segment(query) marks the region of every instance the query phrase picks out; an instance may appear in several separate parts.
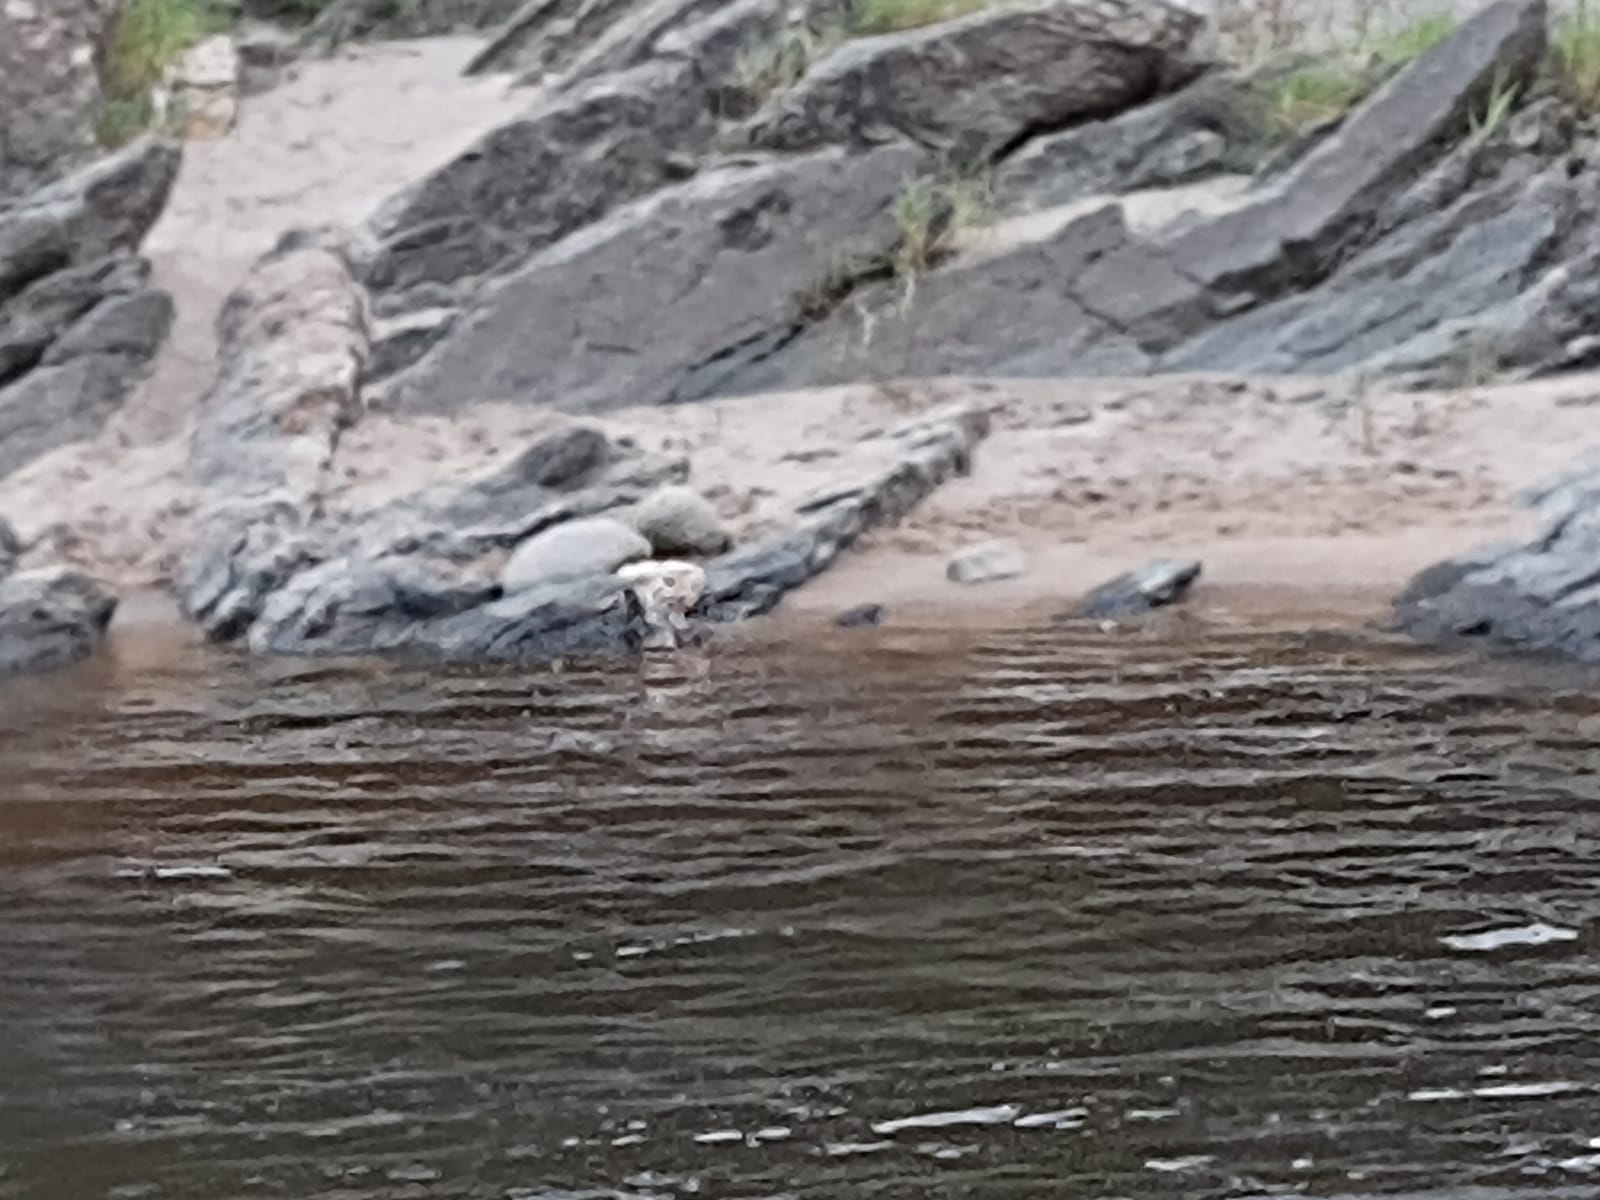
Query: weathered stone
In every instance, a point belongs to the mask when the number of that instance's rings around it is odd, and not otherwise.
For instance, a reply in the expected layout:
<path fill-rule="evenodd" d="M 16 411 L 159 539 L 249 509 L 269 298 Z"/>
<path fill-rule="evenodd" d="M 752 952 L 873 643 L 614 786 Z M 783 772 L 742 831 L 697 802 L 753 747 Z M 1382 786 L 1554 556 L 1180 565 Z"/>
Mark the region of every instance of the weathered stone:
<path fill-rule="evenodd" d="M 599 79 L 574 90 L 539 99 L 526 114 L 492 131 L 474 146 L 386 205 L 374 219 L 372 233 L 378 245 L 362 265 L 363 281 L 378 290 L 401 291 L 430 283 L 450 284 L 519 267 L 533 253 L 630 200 L 694 173 L 699 155 L 710 145 L 714 127 L 690 65 L 660 62 Z M 437 307 L 435 295 L 427 302 L 415 307 Z"/>
<path fill-rule="evenodd" d="M 211 140 L 224 136 L 233 126 L 237 117 L 241 68 L 240 59 L 232 37 L 219 33 L 202 41 L 183 54 L 169 71 L 164 87 L 166 104 L 175 117 L 183 138 L 195 140 Z"/>
<path fill-rule="evenodd" d="M 855 263 L 884 258 L 900 234 L 890 212 L 894 197 L 925 160 L 919 150 L 888 146 L 861 156 L 830 150 L 814 156 L 718 168 L 633 206 L 551 247 L 457 318 L 441 346 L 385 388 L 385 405 L 403 411 L 456 411 L 482 401 L 501 401 L 581 412 L 696 399 L 716 392 L 745 365 L 787 342 L 829 295 L 833 280 Z"/>
<path fill-rule="evenodd" d="M 38 279 L 9 300 L 0 303 L 0 385 L 37 364 L 63 332 L 109 296 L 137 293 L 146 286 L 150 268 L 144 260 L 126 255 L 115 255 L 82 265 L 70 267 Z"/>
<path fill-rule="evenodd" d="M 716 621 L 737 621 L 772 610 L 786 594 L 822 572 L 865 531 L 897 522 L 946 479 L 969 471 L 972 452 L 990 429 L 988 409 L 976 404 L 958 404 L 929 414 L 883 434 L 892 452 L 889 463 L 861 477 L 844 479 L 797 505 L 792 526 L 722 556 L 708 564 L 706 594 L 698 608 L 699 614 Z"/>
<path fill-rule="evenodd" d="M 164 205 L 178 162 L 173 147 L 148 140 L 70 174 L 20 202 L 0 208 L 0 477 L 54 448 L 96 435 L 136 386 L 168 333 L 173 313 L 170 297 L 147 286 L 150 267 L 133 253 Z"/>
<path fill-rule="evenodd" d="M 1257 72 L 1221 72 L 1205 76 L 1176 93 L 1103 120 L 1097 120 L 1033 139 L 995 170 L 993 190 L 1001 203 L 1012 210 L 1035 210 L 1072 203 L 1094 195 L 1176 185 L 1219 172 L 1253 173 L 1268 159 L 1272 143 L 1261 92 L 1283 68 Z"/>
<path fill-rule="evenodd" d="M 703 557 L 721 553 L 730 548 L 732 539 L 720 515 L 710 501 L 693 489 L 682 485 L 669 485 L 649 494 L 628 516 L 630 524 L 648 541 L 655 556 L 665 558 L 675 556 Z"/>
<path fill-rule="evenodd" d="M 516 12 L 516 0 L 404 0 L 326 0 L 301 38 L 302 43 L 311 47 L 335 48 L 349 42 L 391 38 L 402 39 L 466 33 L 495 27 Z M 278 4 L 277 9 L 290 8 L 288 13 L 280 13 L 278 19 L 302 20 L 306 12 L 303 4 L 297 12 L 290 5 Z M 247 6 L 265 17 L 272 15 L 274 4 L 254 0 Z"/>
<path fill-rule="evenodd" d="M 0 677 L 62 669 L 89 656 L 101 645 L 117 606 L 116 600 L 98 581 L 62 567 L 15 572 L 0 578 Z"/>
<path fill-rule="evenodd" d="M 98 260 L 117 252 L 135 250 L 163 209 L 180 161 L 174 144 L 144 139 L 71 174 L 17 204 L 0 208 L 0 302 L 51 272 Z"/>
<path fill-rule="evenodd" d="M 30 192 L 95 154 L 95 128 L 101 97 L 95 59 L 115 6 L 105 0 L 14 0 L 0 5 L 0 200 Z"/>
<path fill-rule="evenodd" d="M 632 591 L 639 602 L 644 620 L 650 631 L 643 642 L 642 649 L 675 649 L 696 639 L 690 613 L 704 594 L 707 582 L 706 571 L 697 564 L 673 560 L 636 561 L 619 568 L 615 573 Z"/>
<path fill-rule="evenodd" d="M 54 448 L 94 437 L 120 408 L 138 377 L 127 356 L 100 354 L 70 359 L 57 365 L 42 366 L 27 373 L 0 390 L 0 478 L 18 470 Z"/>
<path fill-rule="evenodd" d="M 1466 136 L 1469 120 L 1496 86 L 1525 86 L 1543 63 L 1547 45 L 1545 0 L 1496 0 L 1383 86 L 1352 113 L 1338 130 L 1245 204 L 1217 219 L 1196 225 L 1175 237 L 1166 249 L 1180 272 L 1209 289 L 1247 294 L 1317 281 L 1363 236 L 1377 208 L 1419 173 L 1452 141 Z"/>
<path fill-rule="evenodd" d="M 962 259 L 911 281 L 900 279 L 861 289 L 829 315 L 762 355 L 729 364 L 712 395 L 741 394 L 900 376 L 969 375 L 1052 375 L 1143 372 L 1150 363 L 1143 345 L 1166 346 L 1178 331 L 1203 329 L 1208 310 L 1206 293 L 1173 270 L 1153 245 L 1132 239 L 1118 206 L 1110 205 L 1075 220 L 1051 237 L 987 257 Z"/>
<path fill-rule="evenodd" d="M 507 594 L 583 576 L 612 573 L 623 565 L 651 557 L 651 545 L 644 537 L 618 520 L 602 516 L 563 522 L 534 536 L 517 547 L 500 574 L 500 585 Z"/>
<path fill-rule="evenodd" d="M 798 84 L 777 96 L 742 128 L 740 139 L 751 147 L 789 151 L 812 149 L 827 144 L 869 144 L 904 138 L 970 159 L 986 158 L 1032 133 L 1116 112 L 1146 100 L 1194 72 L 1187 51 L 1202 22 L 1197 14 L 1159 0 L 1104 0 L 1092 5 L 1069 0 L 1037 0 L 997 7 L 921 29 L 853 40 L 824 56 Z"/>
<path fill-rule="evenodd" d="M 833 623 L 842 628 L 852 628 L 873 627 L 881 624 L 887 614 L 887 609 L 882 604 L 868 603 L 849 608 L 836 616 Z"/>
<path fill-rule="evenodd" d="M 602 36 L 609 27 L 638 8 L 642 0 L 525 0 L 504 22 L 491 39 L 467 65 L 466 74 L 525 70 L 532 77 L 563 71 L 576 56 Z"/>
<path fill-rule="evenodd" d="M 964 584 L 978 584 L 1020 576 L 1027 571 L 1030 560 L 1020 544 L 1010 539 L 996 539 L 961 548 L 952 556 L 946 565 L 946 577 L 953 582 Z"/>
<path fill-rule="evenodd" d="M 15 570 L 26 548 L 24 543 L 11 524 L 0 517 L 0 580 Z"/>
<path fill-rule="evenodd" d="M 1182 600 L 1201 573 L 1201 563 L 1194 560 L 1157 559 L 1106 582 L 1089 593 L 1071 610 L 1056 619 L 1063 620 L 1078 618 L 1114 619 L 1138 616 Z"/>
<path fill-rule="evenodd" d="M 1600 662 L 1600 470 L 1589 461 L 1521 499 L 1542 518 L 1542 528 L 1532 537 L 1476 550 L 1432 566 L 1416 575 L 1395 604 L 1393 628 L 1427 642 L 1443 644 L 1477 642 L 1508 649 L 1552 654 L 1582 662 Z"/>
<path fill-rule="evenodd" d="M 178 588 L 183 608 L 215 639 L 235 638 L 249 626 L 265 597 L 298 570 L 322 556 L 313 528 L 327 469 L 341 431 L 361 412 L 359 382 L 367 341 L 361 293 L 342 260 L 329 250 L 292 238 L 260 260 L 225 305 L 219 319 L 219 375 L 200 406 L 190 448 L 190 470 L 204 497 L 196 517 L 197 533 Z"/>

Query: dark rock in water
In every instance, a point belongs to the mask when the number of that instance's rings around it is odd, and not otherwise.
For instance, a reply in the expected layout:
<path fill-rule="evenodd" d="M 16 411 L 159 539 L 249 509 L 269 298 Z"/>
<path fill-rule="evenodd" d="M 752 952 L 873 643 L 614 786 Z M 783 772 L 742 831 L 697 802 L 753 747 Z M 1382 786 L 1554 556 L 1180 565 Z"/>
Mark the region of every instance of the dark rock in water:
<path fill-rule="evenodd" d="M 1111 619 L 1137 616 L 1182 600 L 1203 569 L 1197 560 L 1153 560 L 1094 589 L 1071 610 L 1058 616 L 1056 620 L 1085 619 Z"/>
<path fill-rule="evenodd" d="M 887 609 L 882 604 L 868 603 L 851 608 L 837 615 L 834 619 L 834 625 L 845 628 L 871 627 L 881 624 L 887 614 Z"/>
<path fill-rule="evenodd" d="M 0 677 L 60 669 L 89 656 L 101 645 L 118 601 L 95 580 L 71 570 L 54 568 L 17 572 L 0 578 Z"/>
<path fill-rule="evenodd" d="M 1202 22 L 1198 15 L 1175 5 L 1128 0 L 1103 0 L 1093 5 L 1059 0 L 1022 6 L 1002 6 L 914 30 L 851 40 L 825 56 L 794 86 L 778 95 L 740 130 L 739 141 L 752 148 L 792 152 L 830 145 L 870 145 L 903 138 L 974 161 L 984 161 L 1029 133 L 1131 107 L 1195 72 L 1187 51 Z"/>
<path fill-rule="evenodd" d="M 707 564 L 707 592 L 697 612 L 715 621 L 737 621 L 772 610 L 785 594 L 822 572 L 866 530 L 897 521 L 947 478 L 968 472 L 974 447 L 989 433 L 990 418 L 986 408 L 973 404 L 962 404 L 931 413 L 883 435 L 894 450 L 889 464 L 859 479 L 848 479 L 796 508 L 793 526 L 737 549 Z"/>
<path fill-rule="evenodd" d="M 1568 475 L 1548 489 L 1527 498 L 1545 519 L 1541 532 L 1529 540 L 1490 547 L 1439 563 L 1417 574 L 1395 604 L 1393 628 L 1423 641 L 1442 644 L 1473 641 L 1519 650 L 1550 653 L 1582 662 L 1600 662 L 1600 469 L 1588 468 Z"/>

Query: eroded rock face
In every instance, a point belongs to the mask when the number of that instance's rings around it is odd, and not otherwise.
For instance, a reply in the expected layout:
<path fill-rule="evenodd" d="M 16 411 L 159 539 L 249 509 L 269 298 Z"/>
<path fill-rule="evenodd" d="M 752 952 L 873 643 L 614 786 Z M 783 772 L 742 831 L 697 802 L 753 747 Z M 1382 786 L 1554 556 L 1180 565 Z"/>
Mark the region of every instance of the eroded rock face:
<path fill-rule="evenodd" d="M 797 152 L 832 144 L 863 145 L 902 138 L 978 161 L 1016 142 L 1022 135 L 1121 110 L 1153 96 L 1195 72 L 1186 55 L 1202 20 L 1191 11 L 1156 0 L 1105 0 L 1091 5 L 1069 0 L 1041 0 L 1035 3 L 1003 6 L 925 28 L 847 42 L 821 60 L 798 84 L 779 95 L 743 127 L 740 140 L 754 148 Z"/>
<path fill-rule="evenodd" d="M 362 296 L 342 257 L 332 249 L 294 237 L 261 259 L 219 316 L 219 374 L 198 412 L 190 452 L 190 469 L 203 497 L 179 589 L 181 606 L 211 637 L 224 640 L 240 635 L 256 617 L 266 596 L 298 569 L 319 558 L 315 528 L 326 471 L 341 432 L 361 411 L 359 383 L 367 342 Z"/>
<path fill-rule="evenodd" d="M 85 575 L 61 567 L 0 574 L 0 678 L 56 670 L 86 658 L 101 645 L 117 606 L 116 598 L 99 583 Z"/>
<path fill-rule="evenodd" d="M 713 136 L 713 124 L 691 67 L 681 63 L 657 63 L 598 79 L 580 89 L 537 100 L 524 117 L 496 129 L 470 149 L 386 205 L 373 222 L 374 248 L 360 268 L 364 282 L 378 292 L 382 314 L 437 305 L 437 290 L 421 301 L 403 295 L 414 290 L 461 284 L 515 269 L 535 252 L 631 200 L 692 174 Z"/>
<path fill-rule="evenodd" d="M 883 258 L 900 234 L 890 212 L 894 198 L 927 160 L 920 150 L 898 145 L 855 156 L 842 151 L 711 169 L 552 246 L 457 317 L 434 352 L 385 389 L 385 404 L 402 411 L 450 412 L 482 401 L 503 401 L 592 413 L 629 405 L 683 402 L 713 393 L 744 364 L 779 347 L 804 326 L 812 306 L 829 303 L 830 276 L 853 262 Z"/>
<path fill-rule="evenodd" d="M 92 157 L 96 150 L 95 125 L 101 96 L 94 56 L 116 5 L 109 0 L 10 0 L 0 6 L 0 202 L 35 190 Z"/>
<path fill-rule="evenodd" d="M 21 468 L 51 449 L 95 436 L 135 388 L 166 337 L 174 313 L 169 295 L 149 285 L 149 266 L 136 250 L 163 208 L 179 162 L 174 146 L 147 139 L 71 174 L 22 201 L 0 208 L 0 477 Z"/>

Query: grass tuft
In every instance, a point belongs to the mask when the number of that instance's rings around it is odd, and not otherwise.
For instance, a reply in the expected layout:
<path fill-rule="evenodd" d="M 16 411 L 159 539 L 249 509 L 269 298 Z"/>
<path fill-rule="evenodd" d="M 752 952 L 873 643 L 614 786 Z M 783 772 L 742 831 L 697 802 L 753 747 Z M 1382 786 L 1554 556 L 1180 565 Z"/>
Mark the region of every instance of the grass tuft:
<path fill-rule="evenodd" d="M 918 28 L 965 16 L 991 6 L 996 0 L 856 0 L 849 18 L 850 32 L 859 35 L 871 35 Z"/>
<path fill-rule="evenodd" d="M 1587 112 L 1600 111 L 1600 15 L 1592 9 L 1588 0 L 1580 0 L 1575 9 L 1557 19 L 1553 32 L 1552 51 L 1554 73 L 1563 93 L 1572 104 Z"/>
<path fill-rule="evenodd" d="M 115 16 L 101 50 L 99 69 L 104 100 L 97 127 L 102 142 L 109 146 L 120 145 L 148 129 L 155 117 L 151 94 L 168 66 L 192 45 L 225 24 L 211 0 L 126 0 Z"/>
<path fill-rule="evenodd" d="M 1314 62 L 1284 75 L 1270 86 L 1267 94 L 1268 124 L 1273 135 L 1285 141 L 1320 123 L 1339 117 L 1366 97 L 1386 74 L 1410 63 L 1440 43 L 1456 30 L 1456 20 L 1447 13 L 1431 13 L 1385 31 L 1368 32 L 1356 41 L 1318 57 Z"/>

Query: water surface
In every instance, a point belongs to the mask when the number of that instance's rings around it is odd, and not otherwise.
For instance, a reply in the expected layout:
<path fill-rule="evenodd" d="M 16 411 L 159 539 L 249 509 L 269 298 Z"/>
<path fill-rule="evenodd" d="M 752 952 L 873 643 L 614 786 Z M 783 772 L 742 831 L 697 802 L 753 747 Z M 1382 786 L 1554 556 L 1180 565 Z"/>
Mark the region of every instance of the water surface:
<path fill-rule="evenodd" d="M 118 672 L 102 666 L 0 689 L 0 1198 L 345 1197 L 1424 1197 L 1453 1200 L 1594 1195 L 1600 1186 L 1599 709 L 1589 680 L 1455 663 L 1414 650 L 1216 630 L 1177 640 L 1020 630 L 919 636 L 890 630 L 789 647 L 735 646 L 623 668 L 454 673 L 187 659 Z"/>

